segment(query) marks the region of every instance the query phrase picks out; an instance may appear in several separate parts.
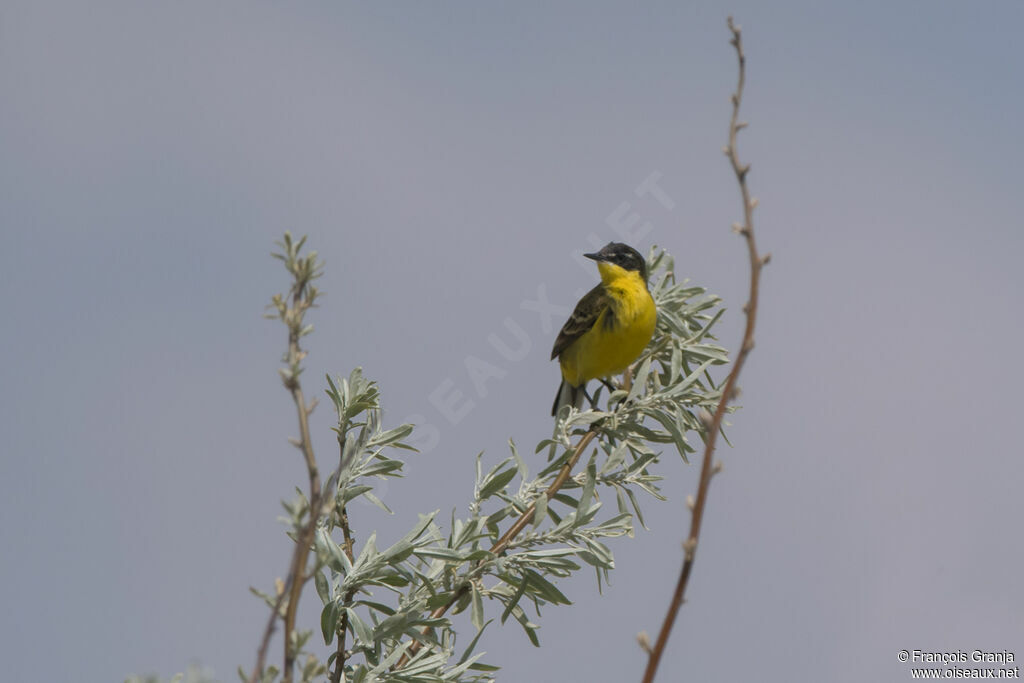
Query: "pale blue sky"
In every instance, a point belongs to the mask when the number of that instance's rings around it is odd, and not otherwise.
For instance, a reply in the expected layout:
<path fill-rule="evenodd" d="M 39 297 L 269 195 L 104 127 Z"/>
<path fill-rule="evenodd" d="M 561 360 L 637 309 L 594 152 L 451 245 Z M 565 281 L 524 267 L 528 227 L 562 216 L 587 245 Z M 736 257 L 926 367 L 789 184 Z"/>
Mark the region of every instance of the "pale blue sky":
<path fill-rule="evenodd" d="M 625 201 L 653 227 L 635 246 L 666 245 L 683 275 L 726 299 L 721 342 L 736 348 L 746 279 L 743 246 L 728 227 L 740 217 L 735 185 L 722 153 L 736 66 L 724 22 L 731 11 L 743 27 L 749 62 L 741 155 L 751 163 L 760 245 L 775 256 L 764 276 L 761 321 L 722 475 L 714 480 L 697 567 L 664 664 L 663 680 L 906 680 L 900 649 L 1024 651 L 1022 459 L 1017 434 L 1022 379 L 1020 164 L 1024 149 L 1019 2 L 704 3 L 446 4 L 32 2 L 8 0 L 0 7 L 0 285 L 5 295 L 0 364 L 0 576 L 8 594 L 0 629 L 9 680 L 112 681 L 134 672 L 174 673 L 198 659 L 226 682 L 252 663 L 266 609 L 246 591 L 285 573 L 289 544 L 276 520 L 280 499 L 305 480 L 300 460 L 285 438 L 296 432 L 292 406 L 276 375 L 284 332 L 261 317 L 264 304 L 287 283 L 269 251 L 285 229 L 307 234 L 328 264 L 308 358 L 307 393 L 322 394 L 322 375 L 361 365 L 381 386 L 390 422 L 418 415 L 441 434 L 438 446 L 410 460 L 407 478 L 382 492 L 395 518 L 363 505 L 352 513 L 358 535 L 398 535 L 420 511 L 466 505 L 477 451 L 503 458 L 509 436 L 528 447 L 546 435 L 558 371 L 547 359 L 554 332 L 522 305 L 543 285 L 552 301 L 566 307 L 597 278 L 570 254 L 615 236 L 605 221 Z M 678 568 L 697 471 L 670 453 L 662 462 L 668 503 L 647 503 L 649 531 L 613 544 L 619 566 L 602 598 L 589 574 L 561 585 L 576 606 L 545 611 L 537 650 L 514 624 L 489 631 L 481 645 L 507 681 L 638 680 L 644 663 L 633 636 L 657 630 Z M 528 332 L 532 349 L 520 362 L 502 361 L 486 340 L 508 317 Z M 475 402 L 466 419 L 452 426 L 428 398 L 446 379 Z M 498 363 L 507 374 L 478 397 L 463 368 L 469 355 Z M 671 211 L 633 190 L 654 172 L 675 204 Z M 334 458 L 328 410 L 313 420 L 319 457 Z M 311 593 L 304 616 L 315 621 L 317 600 Z"/>

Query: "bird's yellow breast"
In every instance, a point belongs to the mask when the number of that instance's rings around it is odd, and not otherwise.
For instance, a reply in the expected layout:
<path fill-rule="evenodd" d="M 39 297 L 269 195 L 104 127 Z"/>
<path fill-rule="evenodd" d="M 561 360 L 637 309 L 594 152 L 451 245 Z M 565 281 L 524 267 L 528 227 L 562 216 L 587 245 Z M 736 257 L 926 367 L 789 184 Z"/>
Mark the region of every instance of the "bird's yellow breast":
<path fill-rule="evenodd" d="M 609 376 L 622 372 L 639 356 L 652 337 L 656 322 L 656 307 L 644 281 L 637 272 L 625 270 L 612 264 L 598 263 L 602 281 L 610 301 L 609 308 L 599 316 L 594 325 L 560 355 L 560 362 L 563 378 L 572 386 L 580 386 L 591 379 Z"/>

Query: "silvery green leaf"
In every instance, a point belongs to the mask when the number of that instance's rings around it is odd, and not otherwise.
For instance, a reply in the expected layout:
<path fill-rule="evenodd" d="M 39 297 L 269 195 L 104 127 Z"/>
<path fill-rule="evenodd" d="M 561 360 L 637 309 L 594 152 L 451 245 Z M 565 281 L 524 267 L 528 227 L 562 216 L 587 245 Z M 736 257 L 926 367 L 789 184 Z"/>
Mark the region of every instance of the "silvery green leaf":
<path fill-rule="evenodd" d="M 483 634 L 483 630 L 494 620 L 488 620 L 477 632 L 469 646 L 459 659 L 458 664 L 450 671 L 444 674 L 443 680 L 448 681 L 458 681 L 464 672 L 473 667 L 477 660 L 486 653 L 484 651 L 471 657 L 472 648 L 476 646 L 477 639 Z"/>
<path fill-rule="evenodd" d="M 481 485 L 479 497 L 482 500 L 489 498 L 499 491 L 503 491 L 507 485 L 517 474 L 517 469 L 513 466 L 499 472 L 489 475 Z"/>
<path fill-rule="evenodd" d="M 476 628 L 478 632 L 482 630 L 484 621 L 484 613 L 481 595 L 475 582 L 471 587 L 472 601 L 471 618 L 471 622 Z"/>
<path fill-rule="evenodd" d="M 414 550 L 414 554 L 423 558 L 434 558 L 452 562 L 461 563 L 465 559 L 463 553 L 457 550 L 437 547 L 419 547 Z"/>
<path fill-rule="evenodd" d="M 315 545 L 319 554 L 323 556 L 328 564 L 334 571 L 348 575 L 352 573 L 352 565 L 349 559 L 341 547 L 331 539 L 325 528 L 322 527 L 317 529 L 315 537 Z"/>
<path fill-rule="evenodd" d="M 711 328 L 721 317 L 725 313 L 725 308 L 720 308 L 715 315 L 711 317 L 695 336 L 687 340 L 688 343 L 697 342 L 701 341 L 709 332 Z"/>
<path fill-rule="evenodd" d="M 623 424 L 623 429 L 638 435 L 649 441 L 660 443 L 667 443 L 671 441 L 670 435 L 655 432 L 639 423 Z"/>
<path fill-rule="evenodd" d="M 500 619 L 500 623 L 504 624 L 510 614 L 516 609 L 519 602 L 525 593 L 527 588 L 528 580 L 526 576 L 521 576 L 518 582 L 511 582 L 512 577 L 501 576 L 501 579 L 516 586 L 516 590 L 512 598 L 508 601 Z"/>
<path fill-rule="evenodd" d="M 575 551 L 571 548 L 562 547 L 560 548 L 543 549 L 529 550 L 519 554 L 522 556 L 534 558 L 555 557 L 563 557 L 573 555 Z"/>
<path fill-rule="evenodd" d="M 584 482 L 577 506 L 577 515 L 579 515 L 580 511 L 589 509 L 589 505 L 592 498 L 595 486 L 596 474 L 596 465 L 593 458 L 588 461 L 585 474 Z"/>
<path fill-rule="evenodd" d="M 700 364 L 696 369 L 688 373 L 684 380 L 670 388 L 672 395 L 681 395 L 695 383 L 701 379 L 701 375 L 704 374 L 711 365 L 717 362 L 713 359 L 708 359 Z"/>
<path fill-rule="evenodd" d="M 509 439 L 508 443 L 513 456 L 516 462 L 519 474 L 523 481 L 527 479 L 529 470 L 525 460 L 520 455 L 513 440 Z"/>
<path fill-rule="evenodd" d="M 622 486 L 615 486 L 614 488 L 616 496 L 617 506 L 620 513 L 627 513 L 628 509 L 624 491 Z"/>
<path fill-rule="evenodd" d="M 585 509 L 579 507 L 575 513 L 573 526 L 583 526 L 589 524 L 596 516 L 602 506 L 602 502 L 595 502 Z"/>
<path fill-rule="evenodd" d="M 670 381 L 673 383 L 677 381 L 679 377 L 682 364 L 682 349 L 678 346 L 673 346 L 671 352 Z"/>
<path fill-rule="evenodd" d="M 555 501 L 575 509 L 578 505 L 578 500 L 570 496 L 565 493 L 555 493 L 552 497 Z M 568 486 L 563 488 L 569 488 Z"/>
<path fill-rule="evenodd" d="M 387 656 L 368 672 L 367 676 L 370 680 L 374 680 L 397 663 L 399 659 L 403 656 L 412 642 L 405 642 L 392 650 Z M 373 642 L 371 640 L 366 642 Z"/>
<path fill-rule="evenodd" d="M 321 613 L 321 628 L 325 646 L 330 644 L 334 637 L 338 621 L 338 604 L 333 601 L 329 601 L 324 606 Z"/>
<path fill-rule="evenodd" d="M 404 464 L 402 461 L 385 457 L 377 454 L 370 462 L 364 463 L 360 472 L 360 476 L 364 477 L 375 476 L 381 477 L 392 476 L 401 476 L 399 473 Z"/>
<path fill-rule="evenodd" d="M 474 544 L 487 537 L 485 526 L 489 518 L 476 517 L 465 523 L 460 523 L 460 530 L 454 535 L 451 543 L 451 547 L 460 548 L 465 545 L 470 544 Z"/>
<path fill-rule="evenodd" d="M 372 630 L 360 617 L 356 610 L 350 607 L 345 607 L 344 610 L 347 614 L 348 622 L 348 626 L 354 634 L 358 644 L 364 647 L 372 647 L 374 642 Z"/>
<path fill-rule="evenodd" d="M 645 391 L 647 380 L 650 370 L 651 359 L 649 356 L 641 365 L 636 374 L 626 400 L 631 401 L 637 398 Z"/>
<path fill-rule="evenodd" d="M 341 508 L 345 506 L 360 495 L 372 490 L 373 486 L 361 485 L 356 486 L 350 486 L 339 489 L 337 499 L 336 497 L 337 503 Z"/>
<path fill-rule="evenodd" d="M 660 423 L 666 430 L 675 444 L 679 453 L 683 458 L 685 462 L 689 462 L 686 455 L 686 441 L 682 426 L 677 418 L 662 411 L 650 411 L 649 415 Z"/>
<path fill-rule="evenodd" d="M 359 554 L 353 563 L 354 567 L 360 568 L 377 558 L 379 554 L 376 547 L 376 531 L 369 536 L 364 544 Z"/>
<path fill-rule="evenodd" d="M 539 647 L 539 640 L 536 634 L 537 625 L 529 621 L 524 610 L 518 605 L 511 610 L 512 616 L 519 622 L 530 641 L 535 647 Z"/>
<path fill-rule="evenodd" d="M 542 597 L 547 601 L 553 604 L 572 604 L 570 600 L 550 582 L 538 573 L 531 570 L 525 570 L 524 575 L 529 577 L 529 585 L 528 590 Z"/>
<path fill-rule="evenodd" d="M 595 410 L 588 410 L 588 411 L 576 413 L 566 420 L 565 423 L 568 426 L 588 426 L 593 423 L 609 416 L 609 413 Z"/>
<path fill-rule="evenodd" d="M 546 493 L 542 493 L 534 500 L 535 510 L 532 522 L 533 527 L 535 528 L 543 522 L 547 514 L 548 506 L 548 499 Z"/>
<path fill-rule="evenodd" d="M 381 613 L 390 616 L 395 613 L 395 609 L 390 606 L 383 603 L 366 600 L 356 600 L 353 604 L 364 606 L 370 609 Z"/>
<path fill-rule="evenodd" d="M 389 514 L 393 514 L 392 510 L 371 492 L 367 492 L 363 493 L 364 498 L 365 498 L 375 505 L 383 510 Z"/>
<path fill-rule="evenodd" d="M 642 512 L 636 500 L 634 492 L 630 489 L 625 489 L 626 494 L 629 499 L 638 520 L 643 527 L 647 529 Z"/>
<path fill-rule="evenodd" d="M 630 531 L 632 528 L 632 515 L 628 513 L 621 513 L 602 522 L 593 528 L 596 531 L 611 531 L 616 533 Z"/>
<path fill-rule="evenodd" d="M 330 590 L 327 578 L 321 570 L 317 570 L 314 574 L 314 581 L 317 593 L 323 603 L 325 604 L 331 600 Z"/>
<path fill-rule="evenodd" d="M 439 510 L 435 510 L 427 514 L 420 514 L 416 524 L 402 539 L 409 542 L 417 540 L 431 525 Z"/>
<path fill-rule="evenodd" d="M 411 434 L 413 430 L 413 425 L 409 424 L 404 424 L 393 429 L 374 435 L 367 443 L 367 448 L 375 449 L 387 446 L 391 446 L 415 450 L 413 448 L 397 442 Z"/>
<path fill-rule="evenodd" d="M 395 565 L 405 561 L 413 552 L 415 548 L 414 544 L 405 540 L 401 540 L 384 551 L 381 555 L 386 562 L 391 565 Z"/>
<path fill-rule="evenodd" d="M 492 559 L 496 556 L 489 549 L 479 548 L 474 550 L 473 550 L 466 555 L 464 559 L 468 562 L 479 562 Z"/>
<path fill-rule="evenodd" d="M 577 552 L 578 557 L 589 565 L 599 568 L 610 568 L 610 565 L 604 561 L 601 557 L 588 550 L 579 549 Z"/>
<path fill-rule="evenodd" d="M 606 459 L 604 464 L 600 470 L 600 474 L 612 471 L 620 465 L 624 461 L 628 448 L 625 443 L 621 443 L 615 447 Z"/>
<path fill-rule="evenodd" d="M 649 464 L 656 460 L 658 456 L 652 452 L 646 452 L 631 463 L 624 469 L 628 477 L 644 471 L 648 464 Z"/>
<path fill-rule="evenodd" d="M 712 359 L 718 363 L 724 363 L 728 362 L 728 355 L 721 347 L 700 343 L 687 345 L 686 350 L 690 355 Z"/>

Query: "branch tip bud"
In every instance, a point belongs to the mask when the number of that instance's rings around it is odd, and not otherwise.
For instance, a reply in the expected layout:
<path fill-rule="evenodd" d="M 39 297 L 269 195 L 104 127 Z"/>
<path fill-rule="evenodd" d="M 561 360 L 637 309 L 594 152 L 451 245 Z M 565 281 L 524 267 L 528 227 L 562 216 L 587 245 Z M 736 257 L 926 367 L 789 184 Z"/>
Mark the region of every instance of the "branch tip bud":
<path fill-rule="evenodd" d="M 636 637 L 638 644 L 643 651 L 649 655 L 652 654 L 652 649 L 648 634 L 644 631 L 641 631 Z"/>

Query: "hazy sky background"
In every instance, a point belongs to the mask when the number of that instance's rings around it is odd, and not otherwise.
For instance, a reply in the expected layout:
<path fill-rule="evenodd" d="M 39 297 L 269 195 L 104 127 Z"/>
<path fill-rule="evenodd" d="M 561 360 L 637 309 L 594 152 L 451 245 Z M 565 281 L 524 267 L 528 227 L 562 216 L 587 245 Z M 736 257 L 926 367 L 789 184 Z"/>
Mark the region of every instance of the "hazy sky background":
<path fill-rule="evenodd" d="M 7 681 L 113 681 L 135 672 L 173 673 L 198 660 L 229 682 L 237 665 L 251 667 L 267 609 L 247 591 L 285 574 L 289 551 L 277 503 L 306 481 L 300 457 L 285 441 L 296 432 L 294 409 L 275 371 L 286 340 L 281 325 L 260 318 L 270 295 L 288 286 L 283 270 L 268 255 L 284 230 L 305 235 L 328 263 L 305 378 L 307 393 L 322 396 L 323 376 L 360 366 L 381 385 L 390 425 L 415 415 L 440 431 L 438 447 L 409 459 L 407 479 L 382 489 L 395 517 L 358 504 L 351 514 L 358 537 L 395 538 L 424 510 L 465 511 L 478 450 L 496 463 L 511 436 L 528 451 L 551 430 L 548 410 L 559 372 L 547 359 L 555 332 L 522 306 L 543 285 L 552 301 L 567 307 L 597 279 L 571 253 L 615 237 L 606 219 L 625 201 L 653 227 L 635 246 L 665 245 L 677 258 L 678 272 L 726 299 L 721 343 L 736 349 L 747 280 L 744 246 L 728 227 L 741 216 L 734 179 L 722 153 L 736 68 L 724 20 L 731 11 L 743 27 L 749 66 L 740 155 L 751 164 L 759 244 L 774 257 L 764 276 L 760 323 L 722 473 L 713 483 L 698 561 L 659 681 L 908 680 L 898 650 L 1009 650 L 1024 659 L 1021 412 L 1023 87 L 1020 1 L 880 2 L 451 4 L 38 2 L 6 0 L 0 8 L 0 281 L 3 293 L 0 486 L 0 642 Z M 648 532 L 612 543 L 618 566 L 602 598 L 587 571 L 560 587 L 577 605 L 545 611 L 537 650 L 515 624 L 491 627 L 481 644 L 503 681 L 638 680 L 645 662 L 634 634 L 656 633 L 678 570 L 697 470 L 668 451 L 661 466 L 668 503 L 647 502 Z M 529 332 L 532 350 L 520 363 L 503 362 L 486 341 L 508 317 Z M 446 379 L 475 403 L 465 420 L 452 426 L 427 398 Z M 508 374 L 477 396 L 462 364 L 471 355 L 499 364 Z M 318 454 L 327 463 L 335 457 L 330 411 L 322 407 L 313 420 Z M 633 190 L 655 171 L 676 207 L 670 211 Z M 315 625 L 319 601 L 310 592 L 302 616 Z"/>

